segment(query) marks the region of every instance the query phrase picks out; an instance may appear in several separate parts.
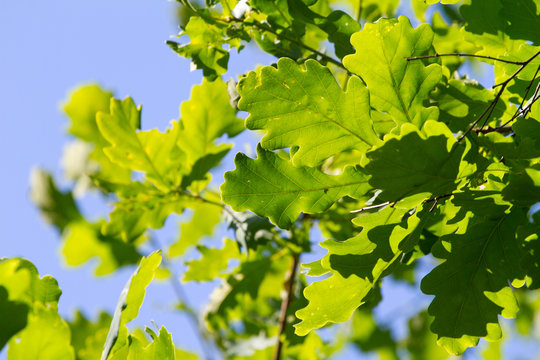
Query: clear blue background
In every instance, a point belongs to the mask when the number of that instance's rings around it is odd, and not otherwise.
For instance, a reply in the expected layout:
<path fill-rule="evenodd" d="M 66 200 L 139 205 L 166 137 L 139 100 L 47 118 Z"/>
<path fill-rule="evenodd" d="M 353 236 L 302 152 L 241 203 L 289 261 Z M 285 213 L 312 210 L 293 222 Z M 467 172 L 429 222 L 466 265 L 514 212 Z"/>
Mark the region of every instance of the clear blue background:
<path fill-rule="evenodd" d="M 93 264 L 77 268 L 65 268 L 59 255 L 59 234 L 42 220 L 29 199 L 29 174 L 32 167 L 38 165 L 52 171 L 57 179 L 61 179 L 60 160 L 63 148 L 71 139 L 65 133 L 67 121 L 59 110 L 70 89 L 82 83 L 96 82 L 108 89 L 112 89 L 119 98 L 130 96 L 143 105 L 143 128 L 165 128 L 171 120 L 177 118 L 181 101 L 188 100 L 191 86 L 201 82 L 201 71 L 191 72 L 189 61 L 178 57 L 165 44 L 165 40 L 178 32 L 175 14 L 177 3 L 160 0 L 118 0 L 66 1 L 0 0 L 0 163 L 2 171 L 0 178 L 0 257 L 22 256 L 33 262 L 42 274 L 52 274 L 64 291 L 59 304 L 59 312 L 66 318 L 71 318 L 77 308 L 93 319 L 102 310 L 113 312 L 120 292 L 134 268 L 124 268 L 112 276 L 96 278 L 92 275 Z M 156 282 L 150 286 L 141 313 L 134 325 L 150 325 L 152 320 L 167 327 L 180 347 L 199 352 L 199 347 L 183 316 L 167 309 L 176 298 L 169 284 Z M 386 293 L 385 303 L 376 314 L 399 335 L 405 331 L 405 319 L 429 302 L 429 297 L 415 295 L 416 291 L 402 286 Z M 244 73 L 258 64 L 269 64 L 273 59 L 249 48 L 239 62 L 233 54 L 231 61 L 230 77 Z M 200 308 L 206 301 L 210 286 L 190 285 L 186 289 L 192 302 Z M 90 195 L 83 200 L 85 214 L 93 217 L 106 208 L 98 197 Z M 163 244 L 173 241 L 176 225 L 175 218 L 167 221 L 165 229 L 157 234 Z M 355 354 L 349 348 L 340 358 L 351 358 Z M 241 142 L 235 151 L 243 151 Z"/>

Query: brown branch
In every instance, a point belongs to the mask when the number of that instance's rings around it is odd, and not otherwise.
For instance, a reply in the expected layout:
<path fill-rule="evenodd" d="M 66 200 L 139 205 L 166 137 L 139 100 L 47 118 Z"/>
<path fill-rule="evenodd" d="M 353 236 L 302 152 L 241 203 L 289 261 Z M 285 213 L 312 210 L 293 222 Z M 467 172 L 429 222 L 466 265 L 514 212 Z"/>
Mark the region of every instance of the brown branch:
<path fill-rule="evenodd" d="M 472 130 L 474 132 L 478 134 L 485 134 L 493 132 L 505 133 L 509 133 L 513 131 L 512 127 L 510 126 L 502 126 L 494 128 L 489 127 L 484 129 L 485 128 L 476 128 Z"/>
<path fill-rule="evenodd" d="M 533 60 L 539 55 L 540 55 L 540 51 L 539 51 L 525 61 L 521 62 L 521 65 L 511 76 L 501 83 L 493 86 L 493 88 L 501 86 L 494 99 L 482 113 L 473 123 L 466 132 L 458 138 L 457 142 L 459 142 L 468 135 L 485 116 L 484 122 L 480 128 L 483 128 L 489 119 L 495 108 L 504 91 L 510 82 L 512 80 Z"/>
<path fill-rule="evenodd" d="M 287 324 L 287 315 L 288 309 L 293 297 L 293 291 L 297 267 L 298 267 L 299 258 L 299 254 L 293 254 L 293 260 L 290 268 L 289 277 L 285 285 L 285 295 L 282 300 L 280 312 L 279 323 L 279 332 L 277 338 L 276 348 L 273 359 L 276 360 L 280 360 L 283 345 L 282 340 Z"/>
<path fill-rule="evenodd" d="M 480 55 L 465 53 L 455 53 L 439 54 L 437 53 L 433 55 L 418 56 L 414 57 L 407 57 L 406 59 L 407 61 L 433 58 L 446 57 L 469 57 L 487 59 L 500 62 L 517 65 L 523 65 L 529 62 L 524 61 L 514 61 L 496 58 L 489 56 Z"/>

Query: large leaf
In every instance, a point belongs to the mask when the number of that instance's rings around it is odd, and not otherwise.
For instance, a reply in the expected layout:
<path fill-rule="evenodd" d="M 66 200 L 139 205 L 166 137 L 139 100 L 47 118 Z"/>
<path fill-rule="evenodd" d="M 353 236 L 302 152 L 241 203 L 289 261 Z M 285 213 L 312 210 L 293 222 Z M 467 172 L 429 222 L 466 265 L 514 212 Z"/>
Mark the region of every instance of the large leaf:
<path fill-rule="evenodd" d="M 310 59 L 302 66 L 287 58 L 283 58 L 278 61 L 277 69 L 273 67 L 262 67 L 256 72 L 251 72 L 237 85 L 242 98 L 238 104 L 239 109 L 251 113 L 246 122 L 247 128 L 254 130 L 262 129 L 267 132 L 261 143 L 263 148 L 271 150 L 290 147 L 299 148 L 292 157 L 293 165 L 298 166 L 308 165 L 314 166 L 333 155 L 346 150 L 355 149 L 365 151 L 380 142 L 373 129 L 373 123 L 370 117 L 370 108 L 368 91 L 357 76 L 349 80 L 347 91 L 342 91 L 329 69 Z"/>
<path fill-rule="evenodd" d="M 436 108 L 425 108 L 423 102 L 428 99 L 429 93 L 441 79 L 442 74 L 440 66 L 436 64 L 426 65 L 419 61 L 406 61 L 407 57 L 426 55 L 432 47 L 433 33 L 429 25 L 424 24 L 414 29 L 406 17 L 401 16 L 399 20 L 393 19 L 382 19 L 374 24 L 367 24 L 362 30 L 351 37 L 351 42 L 357 53 L 345 57 L 343 63 L 352 72 L 360 76 L 366 83 L 370 93 L 372 106 L 382 112 L 388 112 L 398 125 L 409 121 L 420 127 L 427 119 L 436 119 L 438 113 Z"/>
<path fill-rule="evenodd" d="M 303 321 L 295 325 L 297 335 L 304 335 L 312 330 L 323 326 L 329 322 L 343 322 L 350 318 L 354 310 L 363 303 L 364 299 L 381 277 L 387 274 L 390 267 L 404 251 L 409 251 L 418 240 L 420 233 L 431 213 L 425 209 L 407 218 L 408 209 L 397 206 L 387 207 L 378 212 L 361 216 L 353 220 L 354 224 L 363 228 L 360 234 L 343 242 L 329 240 L 322 243 L 323 248 L 328 249 L 328 253 L 322 260 L 317 270 L 311 273 L 315 275 L 321 275 L 330 272 L 331 276 L 323 280 L 313 283 L 304 290 L 304 294 L 309 303 L 306 307 L 296 312 L 296 316 Z"/>
<path fill-rule="evenodd" d="M 501 15 L 510 23 L 506 31 L 511 38 L 516 39 L 521 39 L 530 41 L 538 45 L 540 44 L 540 13 L 539 9 L 540 1 L 536 0 L 501 0 L 502 6 Z"/>
<path fill-rule="evenodd" d="M 402 126 L 400 136 L 391 135 L 386 137 L 383 145 L 365 154 L 370 161 L 365 165 L 366 172 L 371 174 L 370 183 L 373 187 L 383 190 L 382 196 L 385 200 L 394 201 L 416 194 L 425 193 L 427 197 L 434 197 L 451 192 L 464 179 L 474 173 L 476 166 L 463 160 L 469 150 L 470 146 L 467 142 L 458 143 L 451 132 L 445 125 L 438 122 L 427 121 L 423 129 L 423 135 L 415 126 L 408 124 Z"/>
<path fill-rule="evenodd" d="M 254 160 L 241 153 L 237 154 L 235 160 L 236 170 L 225 173 L 225 182 L 221 187 L 223 201 L 237 211 L 249 210 L 261 216 L 269 217 L 273 223 L 284 229 L 289 228 L 301 212 L 313 214 L 325 211 L 335 202 L 347 195 L 354 196 L 361 196 L 371 189 L 367 182 L 367 176 L 357 168 L 350 167 L 341 175 L 334 176 L 328 175 L 317 169 L 304 167 L 296 168 L 290 162 L 269 151 L 265 150 L 258 146 L 257 150 L 258 158 Z"/>
<path fill-rule="evenodd" d="M 8 355 L 8 359 L 19 360 L 33 359 L 54 360 L 75 360 L 75 355 L 70 343 L 71 338 L 69 326 L 58 314 L 55 309 L 46 307 L 40 304 L 36 304 L 34 312 L 29 315 L 28 323 L 25 329 L 15 335 L 9 342 Z"/>
<path fill-rule="evenodd" d="M 511 282 L 514 286 L 523 284 L 524 274 L 520 266 L 521 257 L 520 248 L 515 231 L 519 223 L 523 221 L 523 215 L 518 209 L 509 214 L 502 213 L 498 217 L 479 222 L 469 227 L 464 234 L 451 234 L 441 237 L 441 243 L 433 251 L 433 255 L 446 260 L 423 278 L 421 288 L 424 293 L 436 295 L 429 308 L 429 313 L 435 317 L 431 328 L 439 337 L 438 343 L 446 348 L 451 354 L 461 354 L 467 347 L 476 345 L 481 337 L 491 341 L 498 340 L 502 335 L 498 320 L 499 315 L 509 318 L 514 317 L 518 310 L 518 304 L 512 292 Z M 480 212 L 485 213 L 489 205 L 483 208 Z M 499 205 L 494 208 L 504 208 Z"/>

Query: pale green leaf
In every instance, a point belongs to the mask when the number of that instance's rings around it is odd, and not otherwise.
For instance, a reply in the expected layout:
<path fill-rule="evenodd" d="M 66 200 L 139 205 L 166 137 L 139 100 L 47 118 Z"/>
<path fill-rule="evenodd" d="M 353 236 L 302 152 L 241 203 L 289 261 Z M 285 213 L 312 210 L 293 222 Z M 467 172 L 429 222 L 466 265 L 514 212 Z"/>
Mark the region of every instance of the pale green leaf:
<path fill-rule="evenodd" d="M 74 351 L 71 345 L 71 338 L 69 326 L 58 314 L 54 308 L 49 308 L 36 302 L 35 308 L 33 313 L 29 314 L 27 326 L 22 331 L 18 333 L 9 341 L 8 354 L 8 359 L 13 360 L 41 359 L 44 360 L 66 360 L 75 359 Z"/>
<path fill-rule="evenodd" d="M 83 264 L 95 257 L 99 259 L 99 263 L 95 269 L 95 274 L 99 276 L 110 274 L 119 267 L 131 264 L 136 264 L 141 257 L 132 243 L 127 243 L 118 238 L 101 234 L 101 223 L 91 224 L 84 221 L 81 221 L 72 223 L 68 226 L 64 235 L 64 243 L 61 251 L 66 265 L 73 266 L 78 266 Z"/>
<path fill-rule="evenodd" d="M 236 117 L 236 110 L 231 107 L 227 90 L 227 85 L 219 78 L 212 82 L 205 79 L 202 84 L 193 86 L 190 100 L 183 102 L 181 106 L 181 121 L 184 127 L 180 132 L 178 139 L 178 145 L 187 155 L 189 163 L 193 164 L 199 159 L 210 153 L 217 153 L 219 148 L 215 145 L 215 140 L 226 134 L 230 137 L 235 136 L 244 129 L 243 121 Z"/>
<path fill-rule="evenodd" d="M 344 65 L 352 72 L 360 76 L 366 83 L 370 93 L 372 106 L 379 111 L 389 113 L 398 126 L 406 122 L 413 123 L 420 127 L 427 119 L 437 119 L 438 113 L 436 107 L 425 108 L 423 103 L 428 97 L 429 93 L 441 79 L 442 74 L 440 66 L 436 64 L 426 65 L 420 61 L 406 61 L 407 57 L 419 56 L 428 54 L 432 48 L 433 32 L 428 24 L 423 24 L 414 30 L 406 17 L 401 16 L 399 20 L 393 19 L 382 19 L 374 24 L 367 24 L 362 30 L 351 37 L 351 42 L 356 50 L 355 54 L 346 56 L 343 61 Z"/>
<path fill-rule="evenodd" d="M 352 77 L 349 81 L 346 92 L 341 89 L 329 69 L 312 60 L 306 61 L 304 65 L 299 65 L 289 58 L 283 58 L 278 61 L 277 69 L 273 67 L 262 67 L 256 72 L 251 72 L 239 82 L 238 89 L 241 95 L 239 109 L 250 113 L 245 125 L 252 130 L 263 129 L 266 133 L 261 142 L 263 148 L 271 150 L 291 147 L 299 149 L 291 156 L 294 166 L 308 165 L 313 167 L 333 155 L 346 150 L 354 149 L 365 151 L 380 142 L 373 129 L 373 123 L 370 117 L 370 108 L 368 90 L 357 77 Z"/>
<path fill-rule="evenodd" d="M 224 275 L 224 273 L 227 269 L 230 260 L 239 257 L 240 253 L 235 241 L 228 239 L 224 239 L 224 246 L 220 249 L 198 246 L 198 250 L 201 255 L 201 258 L 197 260 L 192 260 L 186 263 L 187 268 L 182 281 L 212 281 Z"/>
<path fill-rule="evenodd" d="M 146 332 L 151 336 L 153 341 L 149 345 L 144 344 L 136 337 L 132 337 L 132 341 L 130 344 L 130 351 L 127 360 L 172 360 L 176 359 L 175 352 L 175 348 L 173 343 L 171 334 L 163 327 L 160 328 L 159 335 L 152 330 L 146 327 Z"/>
<path fill-rule="evenodd" d="M 189 207 L 194 211 L 189 221 L 182 222 L 180 226 L 180 235 L 177 241 L 170 246 L 168 253 L 169 256 L 174 257 L 182 255 L 191 246 L 195 245 L 202 237 L 211 236 L 220 220 L 222 208 L 216 204 L 205 202 L 198 202 Z M 208 193 L 204 197 L 219 202 L 219 198 Z"/>
<path fill-rule="evenodd" d="M 357 168 L 348 168 L 343 174 L 335 176 L 325 174 L 318 169 L 305 167 L 297 168 L 292 165 L 290 161 L 284 160 L 272 152 L 264 150 L 259 145 L 257 149 L 258 158 L 254 160 L 241 153 L 237 154 L 235 160 L 236 170 L 225 173 L 225 182 L 221 187 L 223 201 L 228 204 L 236 211 L 250 210 L 260 216 L 269 217 L 272 222 L 281 228 L 287 229 L 298 217 L 301 212 L 313 214 L 324 211 L 341 198 L 347 195 L 355 197 L 363 195 L 371 189 L 367 182 L 367 176 Z"/>
<path fill-rule="evenodd" d="M 100 358 L 112 318 L 108 313 L 101 312 L 96 322 L 93 322 L 84 317 L 84 316 L 81 312 L 77 311 L 74 320 L 68 323 L 71 331 L 71 343 L 75 351 L 76 358 L 80 360 L 94 360 Z"/>
<path fill-rule="evenodd" d="M 136 131 L 140 124 L 140 117 L 141 107 L 136 107 L 131 97 L 122 101 L 111 99 L 110 113 L 99 112 L 97 116 L 97 122 L 99 129 L 104 137 L 112 145 L 104 149 L 105 153 L 112 161 L 125 168 L 145 172 L 148 179 L 152 181 L 158 188 L 165 190 L 180 184 L 182 176 L 182 166 L 185 162 L 185 154 L 178 148 L 177 143 L 180 129 L 178 123 L 173 123 L 172 128 L 163 133 L 156 130 L 142 131 Z"/>
<path fill-rule="evenodd" d="M 146 288 L 154 278 L 156 270 L 161 262 L 161 256 L 159 252 L 155 252 L 147 257 L 142 259 L 139 266 L 122 291 L 115 312 L 104 347 L 101 359 L 106 360 L 111 356 L 110 359 L 125 359 L 129 353 L 128 330 L 126 324 L 136 318 L 143 301 L 145 294 Z"/>

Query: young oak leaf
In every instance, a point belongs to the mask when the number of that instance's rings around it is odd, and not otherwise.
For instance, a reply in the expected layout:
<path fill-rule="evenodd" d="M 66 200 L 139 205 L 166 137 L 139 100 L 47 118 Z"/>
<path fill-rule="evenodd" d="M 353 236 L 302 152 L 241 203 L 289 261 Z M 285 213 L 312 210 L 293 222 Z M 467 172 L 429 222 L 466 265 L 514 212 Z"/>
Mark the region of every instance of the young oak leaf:
<path fill-rule="evenodd" d="M 325 211 L 334 203 L 346 195 L 357 197 L 366 194 L 371 188 L 367 183 L 368 177 L 357 168 L 348 167 L 343 174 L 336 176 L 328 175 L 316 168 L 303 167 L 297 168 L 289 161 L 282 158 L 270 151 L 265 150 L 259 145 L 257 149 L 258 159 L 251 159 L 240 152 L 235 159 L 236 170 L 225 173 L 225 181 L 221 188 L 223 201 L 237 211 L 249 210 L 260 216 L 267 217 L 280 228 L 287 229 L 294 223 L 301 212 L 314 214 Z"/>
<path fill-rule="evenodd" d="M 180 132 L 178 140 L 178 145 L 186 154 L 191 165 L 208 154 L 219 152 L 220 148 L 214 144 L 215 140 L 226 134 L 230 137 L 235 136 L 244 129 L 243 121 L 236 116 L 236 111 L 230 104 L 227 89 L 227 85 L 219 78 L 212 82 L 204 79 L 202 84 L 196 85 L 192 88 L 191 97 L 188 101 L 183 102 L 180 109 L 183 128 Z"/>
<path fill-rule="evenodd" d="M 114 162 L 125 168 L 145 172 L 147 177 L 159 188 L 165 190 L 181 182 L 182 166 L 185 161 L 185 154 L 176 146 L 180 128 L 176 122 L 165 134 L 160 132 L 155 129 L 147 131 L 136 131 L 140 124 L 140 118 L 141 106 L 137 107 L 130 97 L 122 101 L 115 99 L 111 99 L 110 113 L 98 112 L 97 119 L 98 127 L 103 136 L 111 145 L 104 149 L 106 155 Z"/>
<path fill-rule="evenodd" d="M 375 24 L 366 24 L 363 30 L 352 35 L 351 42 L 357 53 L 345 57 L 343 61 L 346 68 L 358 75 L 366 82 L 371 98 L 371 104 L 377 111 L 389 113 L 398 126 L 409 121 L 420 127 L 426 120 L 438 118 L 438 111 L 436 107 L 425 108 L 423 102 L 428 99 L 429 93 L 441 79 L 442 73 L 440 65 L 434 63 L 427 66 L 421 61 L 407 61 L 407 57 L 426 55 L 431 49 L 434 35 L 429 25 L 424 24 L 414 29 L 406 17 L 400 16 L 399 20 L 393 19 L 381 19 Z"/>
<path fill-rule="evenodd" d="M 373 123 L 370 117 L 369 93 L 359 78 L 353 76 L 348 83 L 347 90 L 343 91 L 329 69 L 312 60 L 306 61 L 304 65 L 299 65 L 289 58 L 281 58 L 277 64 L 277 69 L 270 66 L 259 68 L 257 73 L 251 72 L 239 82 L 238 89 L 241 96 L 238 106 L 240 110 L 246 111 L 250 114 L 246 121 L 247 128 L 254 130 L 263 130 L 267 132 L 261 142 L 263 148 L 272 150 L 298 146 L 298 151 L 292 156 L 292 161 L 295 166 L 315 166 L 337 153 L 353 149 L 364 151 L 381 142 L 373 129 Z"/>
<path fill-rule="evenodd" d="M 434 256 L 446 260 L 434 269 L 422 280 L 421 289 L 425 294 L 436 295 L 428 310 L 435 318 L 430 330 L 438 335 L 438 343 L 452 354 L 462 354 L 467 347 L 476 345 L 481 337 L 491 341 L 499 340 L 502 335 L 498 320 L 498 314 L 508 318 L 515 317 L 519 307 L 509 284 L 520 287 L 523 283 L 524 274 L 521 270 L 521 250 L 515 231 L 524 218 L 524 213 L 513 210 L 510 214 L 501 213 L 499 219 L 489 219 L 473 224 L 464 234 L 449 234 L 441 238 L 442 243 L 449 244 L 450 252 L 439 243 L 433 250 Z"/>

